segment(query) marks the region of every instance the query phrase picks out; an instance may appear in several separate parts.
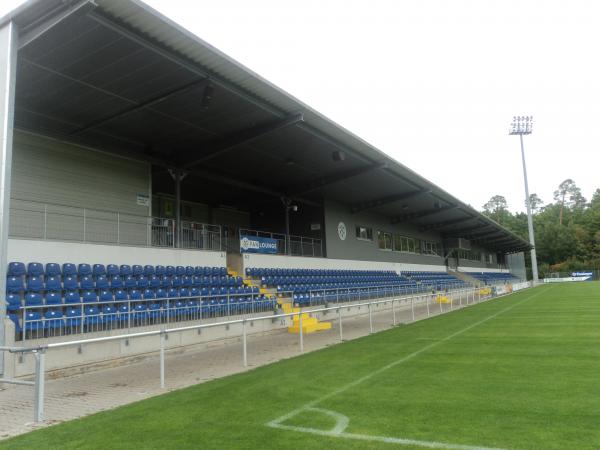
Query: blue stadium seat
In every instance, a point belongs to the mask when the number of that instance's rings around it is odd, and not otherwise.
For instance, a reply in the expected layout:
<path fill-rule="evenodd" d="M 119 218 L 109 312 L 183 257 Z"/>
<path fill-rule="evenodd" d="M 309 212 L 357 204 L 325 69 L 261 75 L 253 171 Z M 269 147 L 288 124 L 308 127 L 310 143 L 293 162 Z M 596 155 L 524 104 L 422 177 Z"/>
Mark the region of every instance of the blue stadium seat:
<path fill-rule="evenodd" d="M 45 271 L 45 275 L 48 276 L 60 276 L 61 274 L 61 268 L 59 264 L 55 263 L 47 263 L 46 266 Z"/>
<path fill-rule="evenodd" d="M 93 276 L 97 277 L 100 276 L 105 276 L 106 274 L 106 267 L 102 264 L 94 264 L 93 267 Z"/>
<path fill-rule="evenodd" d="M 59 309 L 49 309 L 44 315 L 44 329 L 49 330 L 61 329 L 64 328 L 65 324 L 62 311 Z"/>
<path fill-rule="evenodd" d="M 106 275 L 98 275 L 96 278 L 96 289 L 108 289 L 109 287 L 109 283 L 107 278 Z"/>
<path fill-rule="evenodd" d="M 160 277 L 166 274 L 166 269 L 165 267 L 161 265 L 157 265 L 155 268 L 155 275 Z"/>
<path fill-rule="evenodd" d="M 100 325 L 101 321 L 100 310 L 95 306 L 86 306 L 84 309 L 84 325 L 88 327 L 96 327 Z"/>
<path fill-rule="evenodd" d="M 43 264 L 35 262 L 32 262 L 28 264 L 27 269 L 27 275 L 30 276 L 39 277 L 43 276 L 44 272 L 44 268 Z"/>
<path fill-rule="evenodd" d="M 8 266 L 8 276 L 13 277 L 21 277 L 25 275 L 26 271 L 25 264 L 21 262 L 10 262 Z"/>
<path fill-rule="evenodd" d="M 99 296 L 99 301 L 102 302 L 110 302 L 114 300 L 113 293 L 109 290 L 101 290 Z"/>
<path fill-rule="evenodd" d="M 111 277 L 120 275 L 120 271 L 119 266 L 118 266 L 114 264 L 108 264 L 107 269 L 106 268 L 107 272 L 106 274 L 109 278 Z"/>
<path fill-rule="evenodd" d="M 79 289 L 79 284 L 76 276 L 69 275 L 64 277 L 63 281 L 63 285 L 65 290 L 75 290 Z"/>
<path fill-rule="evenodd" d="M 78 275 L 81 277 L 87 276 L 91 276 L 92 274 L 92 269 L 90 265 L 86 263 L 82 263 L 78 265 Z"/>
<path fill-rule="evenodd" d="M 82 299 L 84 303 L 91 303 L 98 302 L 98 296 L 97 296 L 95 291 L 89 290 L 85 291 L 84 291 L 82 295 Z"/>
<path fill-rule="evenodd" d="M 111 289 L 119 289 L 123 288 L 123 279 L 119 276 L 114 276 L 110 278 L 109 283 Z"/>
<path fill-rule="evenodd" d="M 62 273 L 63 277 L 72 276 L 76 276 L 77 274 L 77 268 L 75 264 L 69 263 L 64 263 L 62 267 Z"/>
<path fill-rule="evenodd" d="M 7 311 L 12 312 L 18 312 L 21 306 L 21 298 L 20 294 L 8 294 L 6 298 L 8 303 L 7 307 Z"/>
<path fill-rule="evenodd" d="M 56 292 L 47 292 L 45 296 L 45 304 L 48 305 L 61 305 L 62 303 L 62 297 L 60 293 Z"/>
<path fill-rule="evenodd" d="M 61 280 L 60 275 L 52 275 L 46 277 L 45 288 L 46 290 L 59 291 L 62 289 L 62 284 Z"/>
<path fill-rule="evenodd" d="M 71 332 L 75 332 L 79 331 L 82 324 L 82 311 L 80 307 L 68 307 L 65 316 L 66 316 L 65 325 L 67 328 L 71 328 Z"/>
<path fill-rule="evenodd" d="M 124 277 L 125 276 L 133 275 L 132 274 L 132 270 L 130 265 L 121 265 L 120 268 L 120 275 Z"/>
<path fill-rule="evenodd" d="M 174 276 L 176 271 L 174 266 L 167 265 L 165 269 L 165 275 L 170 276 Z"/>
<path fill-rule="evenodd" d="M 7 291 L 10 293 L 19 293 L 23 291 L 24 291 L 24 287 L 23 278 L 20 276 L 11 276 L 7 278 Z"/>
<path fill-rule="evenodd" d="M 65 303 L 68 304 L 77 304 L 81 303 L 81 298 L 78 290 L 73 290 L 71 291 L 67 291 L 65 294 Z"/>
<path fill-rule="evenodd" d="M 43 291 L 44 287 L 43 278 L 40 276 L 28 276 L 27 281 L 27 290 L 30 292 L 39 292 Z"/>
<path fill-rule="evenodd" d="M 143 269 L 143 274 L 148 277 L 155 274 L 155 270 L 154 266 L 150 265 L 145 265 Z"/>
<path fill-rule="evenodd" d="M 95 288 L 95 283 L 92 277 L 91 276 L 85 275 L 80 278 L 80 288 L 83 290 L 91 290 Z"/>
<path fill-rule="evenodd" d="M 133 265 L 132 268 L 132 275 L 136 277 L 137 277 L 143 274 L 143 267 L 140 265 Z"/>

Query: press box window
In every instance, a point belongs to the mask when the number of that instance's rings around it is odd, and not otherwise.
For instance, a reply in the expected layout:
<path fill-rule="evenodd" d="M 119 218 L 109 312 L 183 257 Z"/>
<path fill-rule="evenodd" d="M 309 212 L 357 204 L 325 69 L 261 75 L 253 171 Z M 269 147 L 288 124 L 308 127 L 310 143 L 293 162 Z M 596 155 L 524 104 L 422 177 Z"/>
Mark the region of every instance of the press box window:
<path fill-rule="evenodd" d="M 373 239 L 373 233 L 372 228 L 365 227 L 361 226 L 356 226 L 356 238 L 361 240 L 365 240 L 372 241 Z"/>
<path fill-rule="evenodd" d="M 386 250 L 392 250 L 392 235 L 393 234 L 385 232 L 379 231 L 377 232 L 378 238 L 378 243 L 379 249 Z"/>

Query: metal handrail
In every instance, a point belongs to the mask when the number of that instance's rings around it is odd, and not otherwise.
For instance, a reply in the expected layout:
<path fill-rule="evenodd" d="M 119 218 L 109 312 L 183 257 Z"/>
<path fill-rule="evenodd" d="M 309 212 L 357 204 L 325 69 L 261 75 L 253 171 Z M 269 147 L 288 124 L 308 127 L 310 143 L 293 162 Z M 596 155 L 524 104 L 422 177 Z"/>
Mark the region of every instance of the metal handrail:
<path fill-rule="evenodd" d="M 243 366 L 247 367 L 247 341 L 246 324 L 250 322 L 266 320 L 276 321 L 278 319 L 297 317 L 299 329 L 299 347 L 301 354 L 304 350 L 304 342 L 302 320 L 303 314 L 325 313 L 336 310 L 339 323 L 339 338 L 343 343 L 343 318 L 342 309 L 346 307 L 367 307 L 369 319 L 369 331 L 373 334 L 372 310 L 373 305 L 387 304 L 391 302 L 391 307 L 393 318 L 393 325 L 397 325 L 395 302 L 404 302 L 407 306 L 410 299 L 412 321 L 415 321 L 415 300 L 425 300 L 427 308 L 427 318 L 430 314 L 429 299 L 433 298 L 435 294 L 422 294 L 400 299 L 387 299 L 333 306 L 307 310 L 300 309 L 292 312 L 202 324 L 175 327 L 148 331 L 54 343 L 33 347 L 0 347 L 0 351 L 19 352 L 32 352 L 36 357 L 34 419 L 37 423 L 43 420 L 44 396 L 44 357 L 48 350 L 117 340 L 132 339 L 137 337 L 160 336 L 159 356 L 160 388 L 165 389 L 165 343 L 167 334 L 237 324 L 242 324 L 242 350 Z M 481 297 L 481 288 L 475 287 L 454 292 L 459 294 L 460 307 L 467 306 L 478 303 L 486 299 Z M 453 297 L 450 297 L 450 312 L 453 308 Z M 440 301 L 440 313 L 444 312 Z M 466 303 L 462 302 L 464 292 Z M 468 298 L 472 299 L 470 304 Z"/>
<path fill-rule="evenodd" d="M 278 254 L 294 256 L 304 256 L 323 257 L 322 239 L 296 235 L 257 230 L 247 229 L 242 228 L 239 231 L 240 238 L 244 236 L 266 237 L 278 241 Z M 292 248 L 292 244 L 296 244 L 300 245 L 300 251 L 298 252 Z M 310 251 L 305 251 L 304 246 L 310 247 Z"/>

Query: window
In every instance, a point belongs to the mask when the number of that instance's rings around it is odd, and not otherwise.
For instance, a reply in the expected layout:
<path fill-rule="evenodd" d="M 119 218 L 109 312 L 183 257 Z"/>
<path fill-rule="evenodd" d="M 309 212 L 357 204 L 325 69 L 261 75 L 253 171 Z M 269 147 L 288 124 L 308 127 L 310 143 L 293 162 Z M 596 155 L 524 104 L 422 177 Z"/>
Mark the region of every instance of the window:
<path fill-rule="evenodd" d="M 392 250 L 392 235 L 393 234 L 385 232 L 379 231 L 377 233 L 378 239 L 378 243 L 379 249 L 386 250 Z"/>
<path fill-rule="evenodd" d="M 408 237 L 400 235 L 394 234 L 393 237 L 393 250 L 398 252 L 413 253 L 417 253 L 416 244 L 417 241 L 413 238 Z"/>
<path fill-rule="evenodd" d="M 422 241 L 422 252 L 423 254 L 432 255 L 436 256 L 440 254 L 440 246 L 438 243 L 434 242 L 426 241 Z"/>
<path fill-rule="evenodd" d="M 365 240 L 372 241 L 373 239 L 373 235 L 372 228 L 370 228 L 362 226 L 356 226 L 356 238 L 360 240 Z"/>

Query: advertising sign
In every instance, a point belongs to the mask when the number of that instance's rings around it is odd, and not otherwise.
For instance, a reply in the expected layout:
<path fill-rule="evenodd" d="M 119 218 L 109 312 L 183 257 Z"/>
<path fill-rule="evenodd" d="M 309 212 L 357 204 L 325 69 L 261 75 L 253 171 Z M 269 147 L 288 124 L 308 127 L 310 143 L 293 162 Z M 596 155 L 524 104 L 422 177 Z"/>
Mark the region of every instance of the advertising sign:
<path fill-rule="evenodd" d="M 252 236 L 240 236 L 240 249 L 242 253 L 252 253 L 273 254 L 277 254 L 277 240 L 272 238 Z"/>

